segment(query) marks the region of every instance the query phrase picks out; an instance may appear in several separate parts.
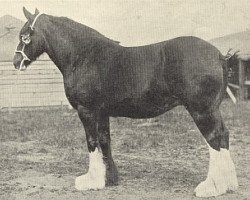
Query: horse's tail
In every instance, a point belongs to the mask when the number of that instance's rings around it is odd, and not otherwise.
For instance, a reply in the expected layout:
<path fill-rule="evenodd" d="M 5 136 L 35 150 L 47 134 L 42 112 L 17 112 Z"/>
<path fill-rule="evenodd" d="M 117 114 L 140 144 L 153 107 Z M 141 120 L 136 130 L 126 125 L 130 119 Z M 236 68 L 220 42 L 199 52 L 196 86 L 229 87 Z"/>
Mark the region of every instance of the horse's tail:
<path fill-rule="evenodd" d="M 228 61 L 233 59 L 237 59 L 238 55 L 238 52 L 239 54 L 240 50 L 235 51 L 232 55 L 230 52 L 232 51 L 232 48 L 230 48 L 225 56 L 224 55 L 225 60 L 229 60 Z"/>
<path fill-rule="evenodd" d="M 238 62 L 238 56 L 239 50 L 235 51 L 233 54 L 231 53 L 232 49 L 229 49 L 226 55 L 224 56 L 223 57 L 223 63 L 222 65 L 223 69 L 224 79 L 227 83 L 228 81 L 228 79 L 230 79 L 236 71 L 237 66 Z"/>
<path fill-rule="evenodd" d="M 229 50 L 225 56 L 224 57 L 221 53 L 222 60 L 223 74 L 223 85 L 224 91 L 228 91 L 227 92 L 232 99 L 235 99 L 232 101 L 236 102 L 236 99 L 230 95 L 231 92 L 229 88 L 228 89 L 228 84 L 230 81 L 230 80 L 234 75 L 237 69 L 238 63 L 238 54 L 239 50 L 234 52 L 233 54 L 230 53 L 232 49 L 229 49 Z"/>

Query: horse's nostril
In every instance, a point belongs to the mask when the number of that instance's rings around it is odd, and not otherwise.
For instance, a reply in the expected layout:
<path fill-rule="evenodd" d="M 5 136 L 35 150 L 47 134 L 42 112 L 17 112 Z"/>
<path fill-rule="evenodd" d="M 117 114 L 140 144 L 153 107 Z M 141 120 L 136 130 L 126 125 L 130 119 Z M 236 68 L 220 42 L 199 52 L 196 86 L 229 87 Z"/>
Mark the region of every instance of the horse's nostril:
<path fill-rule="evenodd" d="M 15 54 L 13 60 L 13 64 L 16 69 L 19 69 L 21 63 L 22 57 L 21 55 L 17 54 Z"/>
<path fill-rule="evenodd" d="M 18 65 L 14 63 L 14 65 L 15 69 L 19 69 L 19 66 Z"/>
<path fill-rule="evenodd" d="M 17 61 L 14 60 L 13 63 L 14 66 L 17 70 L 18 66 Z"/>
<path fill-rule="evenodd" d="M 15 68 L 17 67 L 17 63 L 16 60 L 13 60 L 13 64 Z"/>

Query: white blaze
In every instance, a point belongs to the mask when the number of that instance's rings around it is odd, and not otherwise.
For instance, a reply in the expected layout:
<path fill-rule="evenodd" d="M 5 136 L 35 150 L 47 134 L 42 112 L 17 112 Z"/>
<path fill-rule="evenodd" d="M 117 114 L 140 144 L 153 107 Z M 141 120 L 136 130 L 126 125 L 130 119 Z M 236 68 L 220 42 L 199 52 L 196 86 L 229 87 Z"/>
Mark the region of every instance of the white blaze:
<path fill-rule="evenodd" d="M 105 187 L 106 169 L 106 167 L 103 161 L 102 155 L 101 151 L 100 153 L 97 147 L 94 152 L 89 153 L 89 169 L 87 174 L 77 177 L 75 181 L 75 188 L 78 190 L 88 190 L 92 189 L 94 190 L 101 189 Z"/>
<path fill-rule="evenodd" d="M 230 155 L 229 151 L 226 149 L 221 148 L 219 152 L 213 149 L 209 146 L 209 151 L 210 157 L 208 174 L 206 180 L 202 182 L 197 186 L 195 190 L 196 196 L 203 197 L 217 196 L 225 193 L 229 190 L 236 190 L 238 186 L 238 182 L 237 179 L 234 165 Z"/>

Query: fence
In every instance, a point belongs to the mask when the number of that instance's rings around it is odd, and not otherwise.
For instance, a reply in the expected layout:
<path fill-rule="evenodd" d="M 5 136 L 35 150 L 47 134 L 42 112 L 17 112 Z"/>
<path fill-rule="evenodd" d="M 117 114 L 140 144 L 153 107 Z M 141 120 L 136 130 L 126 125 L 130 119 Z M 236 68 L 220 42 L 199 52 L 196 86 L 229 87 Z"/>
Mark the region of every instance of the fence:
<path fill-rule="evenodd" d="M 250 98 L 250 57 L 246 58 L 248 59 L 243 59 L 243 58 L 239 56 L 238 59 L 239 59 L 237 65 L 236 69 L 237 70 L 233 71 L 233 76 L 230 80 L 229 86 L 231 87 L 238 98 L 240 100 L 246 100 Z"/>
<path fill-rule="evenodd" d="M 29 66 L 27 70 L 23 72 L 16 70 L 11 62 L 0 62 L 0 108 L 27 107 L 50 106 L 60 106 L 65 105 L 70 106 L 66 98 L 64 91 L 62 75 L 55 65 L 50 61 L 37 61 L 30 66 Z M 250 73 L 250 61 L 244 61 L 244 62 L 240 60 L 239 65 L 238 81 L 238 85 L 234 84 L 230 84 L 231 87 L 238 90 L 238 95 L 240 99 L 245 99 L 249 98 L 250 94 L 249 87 L 250 83 L 249 79 Z"/>
<path fill-rule="evenodd" d="M 69 105 L 64 92 L 63 81 L 61 73 L 51 61 L 37 61 L 29 67 L 26 71 L 22 72 L 16 70 L 11 62 L 0 62 L 0 107 L 4 108 L 6 107 L 10 108 L 15 107 L 54 106 L 65 105 Z"/>

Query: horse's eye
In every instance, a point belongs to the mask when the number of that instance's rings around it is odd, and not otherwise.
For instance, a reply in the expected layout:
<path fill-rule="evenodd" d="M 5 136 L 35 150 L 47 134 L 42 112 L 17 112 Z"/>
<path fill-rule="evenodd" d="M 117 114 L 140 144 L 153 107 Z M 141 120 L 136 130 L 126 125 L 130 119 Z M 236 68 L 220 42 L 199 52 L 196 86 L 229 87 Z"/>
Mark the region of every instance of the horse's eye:
<path fill-rule="evenodd" d="M 27 45 L 31 42 L 31 39 L 29 34 L 25 35 L 22 35 L 21 38 L 23 43 Z"/>

